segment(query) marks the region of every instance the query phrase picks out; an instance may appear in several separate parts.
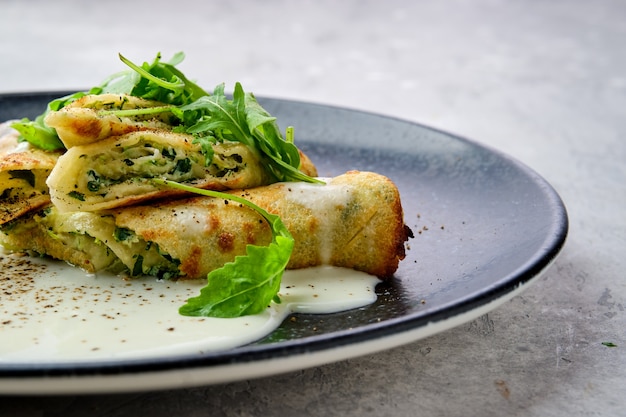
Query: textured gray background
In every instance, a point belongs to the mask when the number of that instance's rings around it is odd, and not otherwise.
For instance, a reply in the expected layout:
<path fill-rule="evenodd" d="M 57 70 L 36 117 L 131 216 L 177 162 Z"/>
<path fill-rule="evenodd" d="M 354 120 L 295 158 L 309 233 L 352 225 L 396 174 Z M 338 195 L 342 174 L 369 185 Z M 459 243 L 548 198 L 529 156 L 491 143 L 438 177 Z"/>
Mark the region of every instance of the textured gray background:
<path fill-rule="evenodd" d="M 466 415 L 607 416 L 626 415 L 626 277 L 626 2 L 616 0 L 582 1 L 464 0 L 428 1 L 212 1 L 140 2 L 112 0 L 105 2 L 0 0 L 0 92 L 85 88 L 120 68 L 115 56 L 119 51 L 136 60 L 150 59 L 157 50 L 167 56 L 182 49 L 188 54 L 182 69 L 207 86 L 238 81 L 256 94 L 347 106 L 413 120 L 474 139 L 517 158 L 544 176 L 563 197 L 570 215 L 570 235 L 562 255 L 540 281 L 500 308 L 474 321 L 429 338 L 385 352 L 274 377 L 192 389 L 99 396 L 27 397 L 0 397 L 0 415 L 5 416 L 239 416 L 328 415 L 355 416 Z M 608 348 L 601 342 L 614 342 L 618 347 Z"/>

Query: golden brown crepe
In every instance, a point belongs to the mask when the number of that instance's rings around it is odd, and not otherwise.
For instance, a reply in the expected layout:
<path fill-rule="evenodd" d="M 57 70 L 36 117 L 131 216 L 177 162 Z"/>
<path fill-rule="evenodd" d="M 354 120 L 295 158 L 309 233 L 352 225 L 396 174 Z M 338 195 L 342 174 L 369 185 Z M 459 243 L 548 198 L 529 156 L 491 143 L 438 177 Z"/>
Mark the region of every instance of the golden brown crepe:
<path fill-rule="evenodd" d="M 76 100 L 57 111 L 52 111 L 47 114 L 44 121 L 47 126 L 54 128 L 66 148 L 96 142 L 110 136 L 118 136 L 134 131 L 153 129 L 170 129 L 174 119 L 170 112 L 120 117 L 106 112 L 112 110 L 121 110 L 142 109 L 168 106 L 162 103 L 124 94 L 102 94 L 98 95 L 86 95 Z"/>
<path fill-rule="evenodd" d="M 267 245 L 271 240 L 271 232 L 266 222 L 254 211 L 230 200 L 207 197 L 194 197 L 155 204 L 121 208 L 99 212 L 80 212 L 60 213 L 51 207 L 37 215 L 17 220 L 1 230 L 0 243 L 14 250 L 32 250 L 65 260 L 91 271 L 97 270 L 96 265 L 109 265 L 116 268 L 120 265 L 104 255 L 113 252 L 133 275 L 144 274 L 183 279 L 203 278 L 211 271 L 245 253 L 246 244 Z M 231 192 L 240 195 L 272 213 L 279 215 L 296 240 L 288 268 L 295 269 L 325 264 L 356 269 L 384 278 L 393 275 L 405 253 L 404 244 L 411 232 L 403 223 L 403 214 L 398 190 L 388 178 L 374 173 L 353 171 L 329 180 L 326 185 L 303 183 L 282 183 Z M 97 255 L 92 247 L 98 245 L 103 246 Z M 92 238 L 92 244 L 85 244 L 85 237 Z M 34 248 L 31 242 L 41 242 Z"/>
<path fill-rule="evenodd" d="M 97 220 L 97 216 L 90 218 L 91 213 L 76 212 L 74 213 L 58 214 L 54 207 L 50 205 L 40 210 L 30 212 L 12 221 L 0 226 L 0 243 L 7 251 L 26 252 L 37 255 L 45 255 L 57 259 L 65 261 L 71 265 L 79 267 L 88 272 L 92 273 L 102 270 L 108 270 L 114 272 L 122 272 L 125 268 L 116 255 L 106 246 L 92 236 L 76 231 L 89 227 L 89 223 Z"/>
<path fill-rule="evenodd" d="M 212 160 L 208 163 L 199 143 L 194 142 L 194 136 L 159 130 L 135 131 L 121 136 L 114 136 L 90 144 L 72 147 L 58 160 L 48 179 L 52 203 L 61 211 L 93 211 L 125 206 L 151 199 L 180 195 L 181 191 L 154 184 L 151 178 L 162 178 L 205 189 L 220 190 L 246 188 L 269 184 L 275 180 L 262 162 L 261 157 L 254 149 L 237 142 L 214 143 Z M 302 154 L 302 171 L 311 176 L 316 176 L 315 166 Z"/>
<path fill-rule="evenodd" d="M 46 179 L 60 156 L 60 152 L 49 152 L 34 147 L 27 143 L 18 141 L 18 133 L 8 127 L 8 123 L 0 124 L 0 224 L 3 224 L 24 214 L 48 204 L 50 200 Z"/>

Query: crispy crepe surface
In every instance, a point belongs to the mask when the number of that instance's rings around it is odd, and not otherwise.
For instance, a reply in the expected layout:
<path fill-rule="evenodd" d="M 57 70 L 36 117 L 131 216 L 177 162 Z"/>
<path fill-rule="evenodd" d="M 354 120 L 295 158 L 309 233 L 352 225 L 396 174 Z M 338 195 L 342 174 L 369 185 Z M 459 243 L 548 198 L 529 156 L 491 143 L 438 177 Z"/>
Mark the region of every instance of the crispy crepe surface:
<path fill-rule="evenodd" d="M 27 240 L 24 232 L 14 234 L 10 229 L 0 236 L 6 245 L 14 249 L 28 249 L 34 235 L 45 234 L 51 223 L 62 224 L 63 236 L 92 236 L 107 246 L 126 266 L 128 270 L 137 272 L 175 270 L 175 275 L 182 279 L 204 278 L 211 271 L 233 260 L 238 255 L 243 255 L 247 244 L 266 245 L 271 241 L 271 231 L 266 222 L 254 211 L 233 201 L 207 197 L 194 197 L 155 204 L 121 208 L 95 213 L 66 213 L 63 220 L 40 220 L 37 225 L 23 221 L 19 228 L 32 230 Z M 231 192 L 240 195 L 272 213 L 279 215 L 294 237 L 295 244 L 288 268 L 293 269 L 309 267 L 323 264 L 356 269 L 383 278 L 392 276 L 405 254 L 405 243 L 411 232 L 404 224 L 402 208 L 397 188 L 388 178 L 374 173 L 353 171 L 327 181 L 327 185 L 303 183 L 282 183 Z M 84 266 L 59 250 L 53 256 Z M 75 247 L 75 251 L 82 251 L 85 246 L 64 242 L 63 246 Z M 98 265 L 115 264 L 100 256 Z M 141 266 L 144 270 L 137 270 L 137 259 L 141 256 Z M 74 259 L 87 259 L 87 255 L 74 255 Z M 119 242 L 120 230 L 126 242 Z M 155 253 L 140 252 L 148 248 Z M 108 237 L 102 232 L 108 229 Z"/>
<path fill-rule="evenodd" d="M 31 146 L 26 142 L 18 142 L 18 133 L 8 127 L 8 122 L 0 126 L 0 225 L 49 203 L 50 199 L 46 179 L 60 156 L 60 152 L 49 152 Z"/>
<path fill-rule="evenodd" d="M 54 128 L 66 148 L 93 143 L 111 136 L 117 136 L 136 131 L 154 129 L 170 129 L 172 114 L 168 112 L 144 115 L 137 115 L 130 117 L 119 117 L 115 115 L 103 113 L 109 110 L 125 110 L 150 108 L 167 106 L 161 103 L 123 94 L 102 94 L 98 95 L 86 95 L 76 100 L 57 111 L 52 111 L 47 114 L 44 121 L 47 126 Z"/>

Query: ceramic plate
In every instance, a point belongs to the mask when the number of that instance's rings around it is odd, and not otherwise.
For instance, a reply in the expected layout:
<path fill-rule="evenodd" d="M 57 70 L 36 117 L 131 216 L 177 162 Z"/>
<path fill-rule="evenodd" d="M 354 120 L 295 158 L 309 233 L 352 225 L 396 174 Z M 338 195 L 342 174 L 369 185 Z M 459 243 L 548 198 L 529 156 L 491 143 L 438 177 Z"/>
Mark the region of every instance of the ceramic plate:
<path fill-rule="evenodd" d="M 56 359 L 56 352 L 42 352 L 36 361 L 0 360 L 0 393 L 75 393 L 167 389 L 226 382 L 275 374 L 319 365 L 391 348 L 443 331 L 484 314 L 520 292 L 552 263 L 566 240 L 568 222 L 565 207 L 551 186 L 532 170 L 501 153 L 456 136 L 407 121 L 342 108 L 260 97 L 261 104 L 280 121 L 281 127 L 295 126 L 297 144 L 315 161 L 321 176 L 334 176 L 351 169 L 375 171 L 391 178 L 401 191 L 406 223 L 414 232 L 407 254 L 394 279 L 376 286 L 377 300 L 368 306 L 330 315 L 299 314 L 295 319 L 289 320 L 268 336 L 244 346 L 209 352 L 188 353 L 171 350 L 125 353 L 92 360 Z M 62 93 L 0 94 L 0 120 L 35 116 L 43 111 L 47 102 Z M 125 312 L 126 304 L 117 297 L 107 301 L 112 311 L 119 315 L 118 326 L 138 318 Z M 12 312 L 3 307 L 0 293 L 0 317 L 5 323 Z M 57 278 L 74 268 L 55 265 Z M 51 271 L 44 265 L 39 273 L 44 280 Z M 115 336 L 109 328 L 103 326 L 102 337 Z M 4 338 L 0 343 L 11 343 Z"/>

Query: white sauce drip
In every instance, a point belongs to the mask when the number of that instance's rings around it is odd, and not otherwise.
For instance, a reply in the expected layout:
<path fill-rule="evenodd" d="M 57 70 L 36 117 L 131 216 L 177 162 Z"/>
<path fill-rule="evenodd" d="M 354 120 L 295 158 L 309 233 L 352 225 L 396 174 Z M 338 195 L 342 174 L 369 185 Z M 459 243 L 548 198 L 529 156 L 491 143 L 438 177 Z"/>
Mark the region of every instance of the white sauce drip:
<path fill-rule="evenodd" d="M 326 185 L 301 182 L 297 182 L 289 183 L 290 192 L 284 194 L 286 199 L 301 205 L 315 213 L 315 217 L 319 222 L 316 234 L 319 238 L 319 244 L 318 251 L 320 258 L 322 264 L 328 264 L 335 250 L 332 232 L 335 226 L 333 222 L 336 217 L 336 211 L 337 207 L 344 207 L 349 203 L 352 198 L 352 191 L 349 186 L 342 184 L 331 184 L 332 178 L 319 178 L 327 183 Z M 328 191 L 332 188 L 332 192 Z"/>
<path fill-rule="evenodd" d="M 188 298 L 198 294 L 202 283 L 156 281 L 152 278 L 125 281 L 109 274 L 87 275 L 79 269 L 51 262 L 46 267 L 28 275 L 13 269 L 9 273 L 12 255 L 3 254 L 1 246 L 2 264 L 0 276 L 0 363 L 112 360 L 156 357 L 166 355 L 189 354 L 229 349 L 259 340 L 273 331 L 293 312 L 324 314 L 356 308 L 370 304 L 376 300 L 375 288 L 378 278 L 352 270 L 325 266 L 296 271 L 286 271 L 282 281 L 281 304 L 274 304 L 261 314 L 230 319 L 187 317 L 179 315 L 177 310 Z M 31 265 L 40 261 L 30 260 Z"/>

